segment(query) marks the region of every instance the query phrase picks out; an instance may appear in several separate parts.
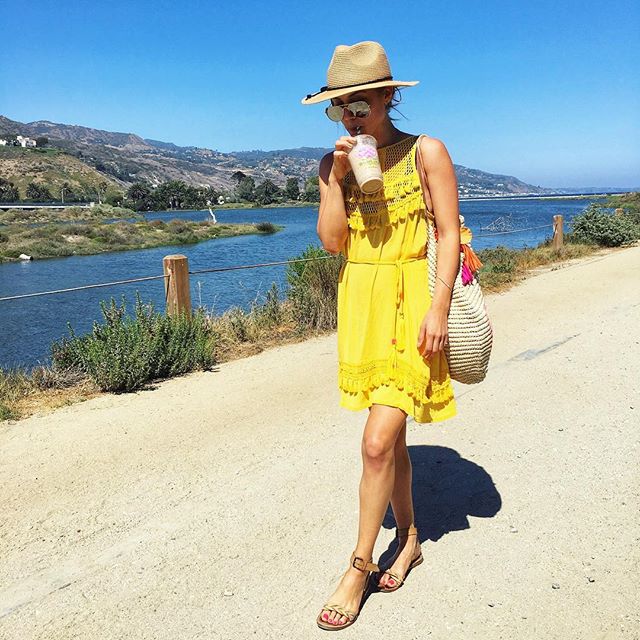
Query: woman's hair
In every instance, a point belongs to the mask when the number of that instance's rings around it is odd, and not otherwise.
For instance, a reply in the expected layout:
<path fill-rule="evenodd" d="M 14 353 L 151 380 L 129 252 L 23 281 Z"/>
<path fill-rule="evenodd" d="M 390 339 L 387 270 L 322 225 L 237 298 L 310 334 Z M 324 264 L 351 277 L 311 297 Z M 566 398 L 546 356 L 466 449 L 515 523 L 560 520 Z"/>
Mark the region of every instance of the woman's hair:
<path fill-rule="evenodd" d="M 388 115 L 393 108 L 404 117 L 404 115 L 396 108 L 398 104 L 400 104 L 402 97 L 399 87 L 394 87 L 391 100 L 385 106 Z M 390 116 L 389 114 L 389 119 L 392 121 L 396 121 L 397 119 Z M 384 91 L 384 86 L 380 91 Z"/>

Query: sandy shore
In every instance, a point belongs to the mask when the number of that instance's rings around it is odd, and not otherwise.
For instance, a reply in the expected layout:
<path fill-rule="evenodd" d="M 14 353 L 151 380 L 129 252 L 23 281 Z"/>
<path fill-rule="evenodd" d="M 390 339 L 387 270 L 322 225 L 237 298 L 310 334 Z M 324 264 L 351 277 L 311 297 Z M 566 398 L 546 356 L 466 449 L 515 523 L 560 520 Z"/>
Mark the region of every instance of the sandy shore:
<path fill-rule="evenodd" d="M 355 544 L 361 433 L 368 411 L 355 413 L 339 408 L 336 383 L 336 335 L 331 334 L 158 384 L 155 389 L 132 394 L 103 396 L 51 413 L 0 426 L 0 537 L 0 637 L 4 640 L 254 638 L 324 638 L 314 619 L 345 569 Z M 351 638 L 522 640 L 639 638 L 640 448 L 640 245 L 575 261 L 560 268 L 544 269 L 505 293 L 486 297 L 496 337 L 487 381 L 476 386 L 455 385 L 459 414 L 449 421 L 425 425 L 407 422 L 417 520 L 425 560 L 396 594 L 370 594 L 355 625 L 342 633 Z M 394 523 L 388 512 L 373 557 L 383 564 L 389 555 Z"/>

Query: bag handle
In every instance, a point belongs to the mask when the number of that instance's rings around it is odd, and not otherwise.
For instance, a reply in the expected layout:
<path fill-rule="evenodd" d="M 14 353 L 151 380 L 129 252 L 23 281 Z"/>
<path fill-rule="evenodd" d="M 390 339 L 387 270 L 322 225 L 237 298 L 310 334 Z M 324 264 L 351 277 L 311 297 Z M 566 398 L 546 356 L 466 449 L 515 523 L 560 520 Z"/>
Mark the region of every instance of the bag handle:
<path fill-rule="evenodd" d="M 436 226 L 435 220 L 435 216 L 428 186 L 428 180 L 421 148 L 421 139 L 427 137 L 422 133 L 418 138 L 416 145 L 416 165 L 423 193 L 426 209 L 427 207 L 428 217 L 431 217 L 434 227 Z"/>

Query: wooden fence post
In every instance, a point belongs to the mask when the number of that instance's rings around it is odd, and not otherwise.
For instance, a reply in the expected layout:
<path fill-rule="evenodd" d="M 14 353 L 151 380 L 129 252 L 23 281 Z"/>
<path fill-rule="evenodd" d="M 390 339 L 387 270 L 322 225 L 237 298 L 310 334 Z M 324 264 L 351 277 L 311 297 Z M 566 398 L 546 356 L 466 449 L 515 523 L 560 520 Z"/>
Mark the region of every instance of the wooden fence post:
<path fill-rule="evenodd" d="M 554 215 L 553 220 L 553 230 L 552 247 L 554 251 L 558 251 L 563 245 L 563 215 Z"/>
<path fill-rule="evenodd" d="M 186 256 L 179 254 L 165 256 L 163 259 L 163 274 L 170 277 L 164 277 L 165 288 L 166 314 L 175 316 L 182 312 L 186 313 L 190 317 L 191 311 L 190 289 L 188 267 L 188 260 Z"/>

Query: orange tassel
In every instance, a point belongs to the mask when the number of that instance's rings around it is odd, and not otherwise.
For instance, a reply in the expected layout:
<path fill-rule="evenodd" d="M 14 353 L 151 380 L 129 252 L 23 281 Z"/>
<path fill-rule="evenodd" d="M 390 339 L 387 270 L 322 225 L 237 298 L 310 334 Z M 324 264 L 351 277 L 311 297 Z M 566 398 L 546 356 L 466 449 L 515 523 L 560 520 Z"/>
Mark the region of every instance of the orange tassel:
<path fill-rule="evenodd" d="M 483 265 L 483 264 L 469 245 L 465 244 L 461 244 L 461 248 L 464 253 L 464 262 L 473 273 L 476 273 Z"/>

